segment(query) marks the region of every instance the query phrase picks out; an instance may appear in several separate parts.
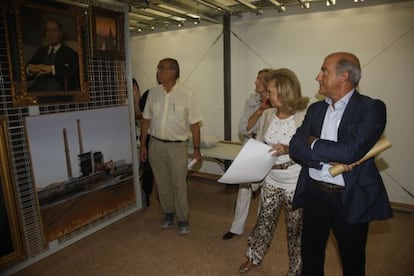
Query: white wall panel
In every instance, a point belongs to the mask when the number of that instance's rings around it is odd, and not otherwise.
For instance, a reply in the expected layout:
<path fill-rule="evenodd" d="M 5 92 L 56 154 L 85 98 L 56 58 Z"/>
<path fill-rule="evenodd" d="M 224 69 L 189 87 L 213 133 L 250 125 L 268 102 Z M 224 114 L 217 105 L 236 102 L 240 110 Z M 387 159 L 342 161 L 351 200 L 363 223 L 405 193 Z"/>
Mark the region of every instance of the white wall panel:
<path fill-rule="evenodd" d="M 363 69 L 363 75 L 360 85 L 360 92 L 369 96 L 383 100 L 388 107 L 388 122 L 385 134 L 393 144 L 392 148 L 381 154 L 378 162 L 392 202 L 414 204 L 414 184 L 411 180 L 410 166 L 414 155 L 414 147 L 412 146 L 414 110 L 411 105 L 414 101 L 412 64 L 414 64 L 414 0 L 390 5 L 383 5 L 269 18 L 253 17 L 232 23 L 231 59 L 232 95 L 232 140 L 238 141 L 238 124 L 246 97 L 253 92 L 257 70 L 268 67 L 286 67 L 295 71 L 301 81 L 303 93 L 316 102 L 318 86 L 315 78 L 326 54 L 336 51 L 347 51 L 355 53 L 360 59 Z M 186 30 L 174 31 L 135 37 L 131 38 L 133 73 L 144 89 L 155 84 L 155 67 L 160 57 L 171 56 L 177 58 L 182 66 L 182 80 L 196 92 L 201 104 L 201 109 L 204 119 L 203 133 L 224 138 L 223 121 L 223 85 L 222 36 L 216 44 L 211 46 L 221 32 L 221 26 L 210 26 Z"/>

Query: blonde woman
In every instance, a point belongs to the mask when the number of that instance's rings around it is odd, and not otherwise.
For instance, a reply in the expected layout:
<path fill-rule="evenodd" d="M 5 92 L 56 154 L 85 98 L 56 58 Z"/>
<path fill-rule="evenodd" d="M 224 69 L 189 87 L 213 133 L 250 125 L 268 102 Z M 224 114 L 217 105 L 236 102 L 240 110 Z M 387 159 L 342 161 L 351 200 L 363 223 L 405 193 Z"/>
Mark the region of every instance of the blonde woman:
<path fill-rule="evenodd" d="M 259 122 L 259 129 L 256 139 L 272 146 L 271 153 L 277 157 L 274 165 L 264 180 L 262 188 L 260 212 L 255 226 L 248 238 L 248 248 L 246 254 L 247 260 L 240 266 L 239 271 L 243 273 L 249 271 L 262 263 L 265 254 L 270 246 L 276 226 L 282 208 L 284 205 L 287 230 L 289 262 L 289 268 L 288 275 L 300 275 L 301 269 L 301 255 L 302 209 L 292 211 L 292 202 L 301 166 L 289 158 L 289 143 L 302 121 L 309 99 L 302 96 L 300 83 L 295 73 L 288 69 L 270 70 L 264 77 L 272 108 L 265 110 Z"/>

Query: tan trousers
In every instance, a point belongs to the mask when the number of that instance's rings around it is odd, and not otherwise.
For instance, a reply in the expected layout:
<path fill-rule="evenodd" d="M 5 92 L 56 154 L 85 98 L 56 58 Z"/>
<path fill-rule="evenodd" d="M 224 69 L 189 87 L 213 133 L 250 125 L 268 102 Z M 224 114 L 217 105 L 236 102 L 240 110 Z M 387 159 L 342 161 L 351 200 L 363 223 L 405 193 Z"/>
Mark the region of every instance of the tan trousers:
<path fill-rule="evenodd" d="M 160 202 L 161 208 L 164 213 L 174 213 L 176 216 L 178 221 L 188 221 L 187 180 L 187 142 L 171 142 L 167 143 L 154 139 L 150 139 L 149 148 L 149 158 L 152 168 L 153 174 L 155 179 Z"/>

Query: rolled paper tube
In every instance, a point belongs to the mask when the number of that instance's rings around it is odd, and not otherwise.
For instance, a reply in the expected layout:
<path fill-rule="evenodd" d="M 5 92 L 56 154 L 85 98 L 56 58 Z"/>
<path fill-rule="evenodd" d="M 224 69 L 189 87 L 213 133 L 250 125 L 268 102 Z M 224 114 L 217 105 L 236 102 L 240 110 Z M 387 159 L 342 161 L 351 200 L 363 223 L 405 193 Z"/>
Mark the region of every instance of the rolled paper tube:
<path fill-rule="evenodd" d="M 391 145 L 389 141 L 385 138 L 380 138 L 377 142 L 365 156 L 358 161 L 351 164 L 350 165 L 354 167 L 355 166 L 359 165 L 363 162 L 373 157 L 391 147 Z M 344 172 L 345 172 L 345 170 L 344 165 L 340 164 L 337 164 L 328 169 L 332 177 L 334 177 Z"/>

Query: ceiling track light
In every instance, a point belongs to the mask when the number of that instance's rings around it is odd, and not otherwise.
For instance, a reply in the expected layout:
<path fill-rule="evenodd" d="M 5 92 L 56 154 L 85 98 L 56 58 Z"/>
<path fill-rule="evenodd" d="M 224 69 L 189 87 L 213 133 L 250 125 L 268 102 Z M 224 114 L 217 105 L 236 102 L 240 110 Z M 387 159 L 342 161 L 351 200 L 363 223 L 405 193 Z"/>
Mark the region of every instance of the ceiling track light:
<path fill-rule="evenodd" d="M 196 0 L 197 2 L 201 4 L 217 11 L 223 11 L 223 9 L 221 7 L 217 6 L 214 5 L 208 2 L 200 0 Z"/>
<path fill-rule="evenodd" d="M 309 9 L 310 7 L 310 2 L 302 0 L 298 0 L 300 7 L 305 9 Z"/>
<path fill-rule="evenodd" d="M 285 12 L 286 10 L 285 6 L 278 1 L 276 0 L 267 0 L 274 5 L 275 5 L 279 12 Z"/>
<path fill-rule="evenodd" d="M 336 2 L 336 0 L 326 0 L 326 6 L 335 6 Z"/>

